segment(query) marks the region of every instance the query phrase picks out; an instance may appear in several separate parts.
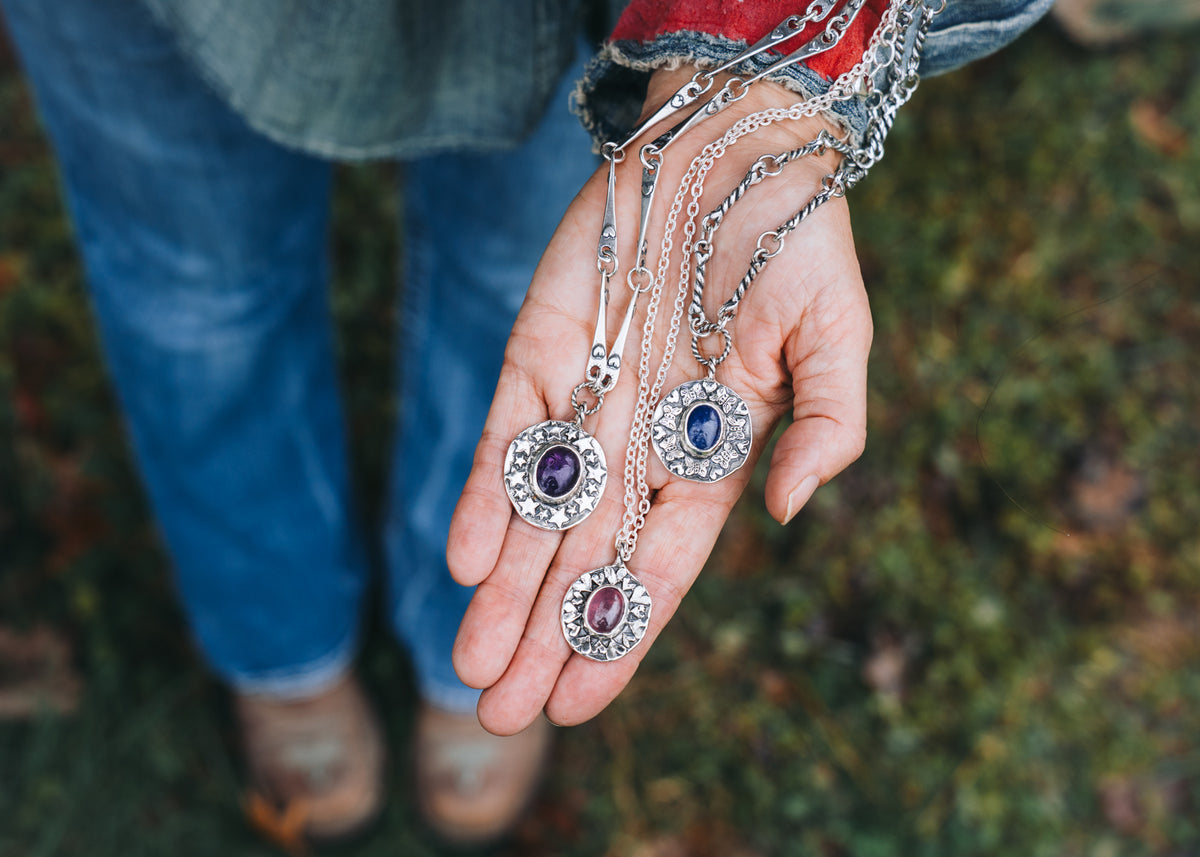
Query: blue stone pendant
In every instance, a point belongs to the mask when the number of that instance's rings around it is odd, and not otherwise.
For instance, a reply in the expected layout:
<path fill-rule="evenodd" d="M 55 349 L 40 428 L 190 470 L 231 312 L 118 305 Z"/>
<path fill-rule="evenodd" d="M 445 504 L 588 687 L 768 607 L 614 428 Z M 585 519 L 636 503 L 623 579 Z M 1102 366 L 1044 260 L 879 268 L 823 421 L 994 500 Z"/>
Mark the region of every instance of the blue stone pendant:
<path fill-rule="evenodd" d="M 670 472 L 691 481 L 716 482 L 740 468 L 748 458 L 753 440 L 752 423 L 746 402 L 729 388 L 712 379 L 707 378 L 685 383 L 675 388 L 659 402 L 652 420 L 651 439 L 656 453 Z"/>
<path fill-rule="evenodd" d="M 510 443 L 504 466 L 505 487 L 513 507 L 524 520 L 542 529 L 563 530 L 578 524 L 593 511 L 602 495 L 607 476 L 604 453 L 598 442 L 575 423 L 549 420 L 526 428 Z"/>

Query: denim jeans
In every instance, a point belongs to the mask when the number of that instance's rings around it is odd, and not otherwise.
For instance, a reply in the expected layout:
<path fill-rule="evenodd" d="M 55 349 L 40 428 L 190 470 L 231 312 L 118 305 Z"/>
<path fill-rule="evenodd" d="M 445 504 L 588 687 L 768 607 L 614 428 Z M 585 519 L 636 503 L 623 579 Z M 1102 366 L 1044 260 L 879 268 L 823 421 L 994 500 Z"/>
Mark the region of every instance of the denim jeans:
<path fill-rule="evenodd" d="M 208 88 L 137 0 L 2 0 L 59 165 L 107 358 L 151 502 L 171 557 L 185 610 L 204 656 L 218 675 L 240 691 L 298 696 L 317 691 L 346 669 L 354 654 L 367 572 L 363 537 L 353 511 L 328 301 L 330 163 L 279 146 L 253 131 Z M 465 479 L 499 372 L 507 335 L 542 250 L 571 198 L 595 167 L 587 136 L 564 107 L 574 69 L 569 72 L 540 126 L 518 151 L 476 156 L 440 155 L 406 163 L 402 194 L 404 302 L 398 332 L 400 405 L 385 531 L 388 618 L 413 657 L 421 695 L 444 708 L 469 710 L 478 696 L 455 677 L 449 653 L 470 592 L 450 580 L 444 558 L 449 519 Z"/>

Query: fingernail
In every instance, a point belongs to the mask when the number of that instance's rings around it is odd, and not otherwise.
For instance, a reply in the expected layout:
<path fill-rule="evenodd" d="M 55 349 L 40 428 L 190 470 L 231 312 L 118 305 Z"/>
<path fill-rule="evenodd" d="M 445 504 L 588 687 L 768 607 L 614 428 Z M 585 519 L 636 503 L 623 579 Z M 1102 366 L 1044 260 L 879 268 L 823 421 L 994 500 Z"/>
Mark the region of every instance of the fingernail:
<path fill-rule="evenodd" d="M 789 494 L 783 525 L 789 523 L 810 498 L 815 491 L 819 484 L 819 477 L 815 475 L 809 475 Z"/>

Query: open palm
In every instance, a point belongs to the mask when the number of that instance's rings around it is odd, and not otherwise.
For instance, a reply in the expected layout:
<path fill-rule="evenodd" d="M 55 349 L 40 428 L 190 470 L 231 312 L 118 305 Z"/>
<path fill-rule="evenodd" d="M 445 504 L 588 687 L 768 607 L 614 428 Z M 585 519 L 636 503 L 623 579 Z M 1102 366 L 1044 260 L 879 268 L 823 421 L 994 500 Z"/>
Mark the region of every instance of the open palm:
<path fill-rule="evenodd" d="M 619 693 L 699 572 L 775 425 L 789 411 L 794 419 L 776 445 L 765 490 L 768 509 L 782 523 L 792 518 L 812 492 L 860 455 L 865 435 L 866 362 L 872 327 L 844 199 L 825 204 L 787 238 L 785 247 L 759 274 L 732 324 L 734 350 L 716 377 L 746 400 L 754 426 L 754 444 L 748 464 L 718 483 L 696 483 L 673 476 L 650 452 L 647 475 L 652 504 L 629 567 L 654 599 L 646 639 L 624 659 L 600 664 L 573 653 L 561 632 L 560 613 L 564 593 L 581 573 L 612 563 L 624 509 L 624 459 L 637 392 L 637 356 L 643 305 L 626 349 L 624 374 L 600 411 L 583 424 L 607 453 L 610 480 L 595 512 L 566 533 L 540 530 L 514 515 L 501 478 L 506 449 L 518 432 L 545 419 L 571 419 L 570 392 L 580 382 L 592 338 L 598 287 L 595 248 L 605 202 L 605 169 L 588 182 L 570 207 L 541 261 L 509 340 L 502 373 L 469 479 L 451 525 L 448 554 L 451 572 L 462 585 L 478 585 L 455 644 L 455 666 L 465 684 L 484 689 L 478 712 L 483 726 L 500 735 L 518 732 L 544 710 L 551 721 L 566 725 L 584 721 L 599 712 Z M 806 203 L 835 164 L 833 153 L 800 160 L 750 191 L 724 220 L 708 267 L 706 305 L 710 317 L 742 278 L 761 233 L 775 228 Z M 668 150 L 649 234 L 651 249 L 661 238 L 665 211 L 693 155 L 740 117 L 769 106 L 789 106 L 797 96 L 771 83 L 761 83 L 742 101 L 686 134 Z M 741 139 L 718 160 L 705 182 L 701 213 L 714 209 L 760 155 L 794 150 L 826 126 L 817 119 L 777 123 Z M 629 269 L 638 214 L 639 164 L 632 156 L 618 171 L 618 218 L 622 231 L 622 271 Z M 690 353 L 685 318 L 680 345 L 663 390 L 705 375 Z M 687 77 L 690 70 L 656 73 L 646 103 L 654 108 Z M 657 327 L 652 371 L 657 367 L 675 298 L 675 282 L 669 275 Z M 609 342 L 630 293 L 614 281 Z"/>

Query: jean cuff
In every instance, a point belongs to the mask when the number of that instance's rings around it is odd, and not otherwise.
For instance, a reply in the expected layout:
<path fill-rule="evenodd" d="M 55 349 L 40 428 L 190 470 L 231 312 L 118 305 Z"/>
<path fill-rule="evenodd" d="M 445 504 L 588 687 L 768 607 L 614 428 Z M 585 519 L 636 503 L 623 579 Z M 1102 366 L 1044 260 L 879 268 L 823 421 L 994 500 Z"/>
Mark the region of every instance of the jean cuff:
<path fill-rule="evenodd" d="M 265 671 L 225 674 L 223 678 L 235 692 L 246 695 L 265 696 L 280 700 L 295 700 L 316 696 L 334 684 L 349 671 L 357 652 L 358 642 L 357 632 L 352 630 L 328 653 L 303 664 Z"/>
<path fill-rule="evenodd" d="M 457 681 L 447 683 L 418 678 L 418 690 L 421 700 L 437 709 L 457 714 L 475 713 L 482 691 L 467 686 Z"/>

